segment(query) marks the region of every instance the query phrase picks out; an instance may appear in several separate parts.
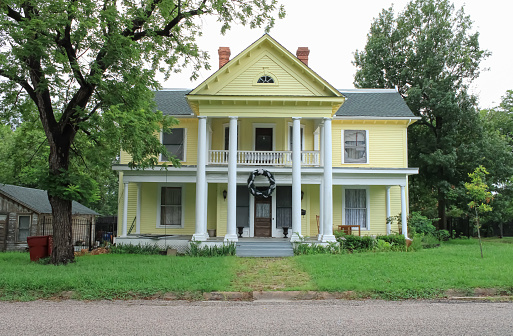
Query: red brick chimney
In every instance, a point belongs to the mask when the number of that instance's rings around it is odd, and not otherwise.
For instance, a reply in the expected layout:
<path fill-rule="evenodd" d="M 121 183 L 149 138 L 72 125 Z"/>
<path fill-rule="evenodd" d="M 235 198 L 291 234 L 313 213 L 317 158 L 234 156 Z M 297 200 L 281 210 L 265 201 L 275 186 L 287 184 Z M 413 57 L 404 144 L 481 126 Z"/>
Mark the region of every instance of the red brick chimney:
<path fill-rule="evenodd" d="M 296 53 L 297 58 L 301 61 L 306 65 L 308 66 L 308 57 L 310 52 L 308 48 L 309 47 L 298 47 L 298 49 Z"/>
<path fill-rule="evenodd" d="M 219 47 L 218 51 L 219 59 L 219 68 L 223 67 L 230 59 L 231 52 L 229 47 Z"/>

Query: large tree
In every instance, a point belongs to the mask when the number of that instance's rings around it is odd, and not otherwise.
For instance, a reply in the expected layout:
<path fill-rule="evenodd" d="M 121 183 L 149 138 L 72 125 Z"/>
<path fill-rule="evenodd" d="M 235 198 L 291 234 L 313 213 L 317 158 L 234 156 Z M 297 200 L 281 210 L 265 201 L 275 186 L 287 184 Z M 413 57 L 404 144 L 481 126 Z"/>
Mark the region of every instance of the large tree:
<path fill-rule="evenodd" d="M 108 142 L 117 145 L 109 149 L 122 148 L 132 156 L 131 167 L 143 167 L 155 165 L 159 154 L 166 150 L 153 135 L 161 128 L 167 129 L 174 121 L 155 111 L 152 91 L 160 87 L 155 78 L 159 70 L 167 76 L 189 64 L 197 71 L 208 67 L 207 55 L 198 48 L 195 38 L 201 33 L 200 16 L 214 15 L 222 24 L 222 33 L 234 23 L 246 24 L 252 27 L 273 26 L 275 16 L 284 16 L 283 8 L 277 5 L 277 0 L 101 0 L 3 0 L 0 5 L 0 87 L 2 101 L 0 112 L 3 118 L 13 122 L 28 118 L 27 114 L 35 105 L 49 148 L 48 167 L 45 180 L 52 209 L 54 228 L 54 248 L 51 261 L 56 264 L 74 261 L 71 233 L 71 199 L 94 197 L 91 180 L 79 170 L 70 165 L 70 153 L 81 151 L 74 146 L 77 137 L 86 136 L 89 142 L 99 147 Z"/>
<path fill-rule="evenodd" d="M 357 69 L 354 82 L 357 87 L 378 88 L 397 88 L 414 114 L 422 119 L 409 128 L 409 151 L 410 165 L 420 167 L 418 176 L 412 178 L 413 193 L 421 192 L 435 195 L 438 209 L 439 227 L 446 228 L 446 210 L 448 206 L 448 194 L 455 184 L 465 179 L 478 163 L 473 160 L 480 149 L 474 139 L 479 139 L 482 131 L 476 108 L 476 99 L 467 93 L 468 85 L 480 74 L 479 63 L 490 54 L 480 48 L 478 40 L 479 34 L 472 31 L 472 21 L 464 12 L 463 8 L 456 11 L 449 0 L 412 0 L 403 11 L 396 16 L 392 8 L 384 9 L 372 23 L 365 49 L 355 52 L 353 62 Z"/>

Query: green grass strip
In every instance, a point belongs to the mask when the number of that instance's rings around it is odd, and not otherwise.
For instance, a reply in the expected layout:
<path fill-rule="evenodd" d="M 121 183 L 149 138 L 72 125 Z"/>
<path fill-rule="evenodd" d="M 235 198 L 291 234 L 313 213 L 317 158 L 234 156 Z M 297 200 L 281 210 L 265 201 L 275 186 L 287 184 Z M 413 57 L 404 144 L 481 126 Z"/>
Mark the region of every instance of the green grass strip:
<path fill-rule="evenodd" d="M 489 242 L 484 244 L 484 259 L 480 259 L 479 248 L 476 240 L 454 240 L 439 248 L 422 250 L 414 253 L 399 252 L 385 253 L 374 253 L 370 252 L 344 255 L 315 255 L 299 256 L 295 260 L 301 269 L 308 273 L 319 290 L 324 291 L 354 291 L 361 296 L 379 297 L 389 299 L 416 298 L 431 298 L 442 295 L 448 289 L 469 290 L 475 288 L 498 288 L 511 290 L 513 286 L 513 248 L 510 244 L 493 243 Z"/>

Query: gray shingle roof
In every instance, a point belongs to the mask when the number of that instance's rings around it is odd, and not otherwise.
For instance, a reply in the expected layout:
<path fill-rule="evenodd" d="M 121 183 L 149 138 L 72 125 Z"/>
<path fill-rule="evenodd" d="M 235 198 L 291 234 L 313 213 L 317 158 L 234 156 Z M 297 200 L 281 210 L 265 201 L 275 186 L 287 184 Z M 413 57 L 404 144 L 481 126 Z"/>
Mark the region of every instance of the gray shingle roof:
<path fill-rule="evenodd" d="M 377 117 L 415 117 L 398 92 L 392 89 L 352 89 L 350 90 L 339 90 L 347 99 L 337 112 L 335 116 L 354 116 Z M 193 114 L 187 102 L 186 95 L 192 90 L 186 89 L 167 89 L 155 92 L 155 100 L 157 104 L 157 108 L 162 111 L 165 115 L 189 115 Z"/>
<path fill-rule="evenodd" d="M 356 116 L 379 117 L 415 117 L 399 93 L 392 89 L 354 89 L 352 90 L 339 90 L 347 99 L 345 103 L 340 107 L 335 116 Z"/>
<path fill-rule="evenodd" d="M 191 90 L 187 89 L 165 89 L 160 91 L 155 92 L 155 101 L 157 105 L 158 110 L 162 111 L 164 115 L 190 115 L 193 113 L 189 106 L 185 97 Z"/>
<path fill-rule="evenodd" d="M 17 186 L 5 184 L 0 184 L 0 193 L 29 208 L 39 213 L 48 214 L 52 212 L 48 198 L 47 191 L 38 189 Z M 75 201 L 72 201 L 72 214 L 99 215 L 98 213 Z"/>

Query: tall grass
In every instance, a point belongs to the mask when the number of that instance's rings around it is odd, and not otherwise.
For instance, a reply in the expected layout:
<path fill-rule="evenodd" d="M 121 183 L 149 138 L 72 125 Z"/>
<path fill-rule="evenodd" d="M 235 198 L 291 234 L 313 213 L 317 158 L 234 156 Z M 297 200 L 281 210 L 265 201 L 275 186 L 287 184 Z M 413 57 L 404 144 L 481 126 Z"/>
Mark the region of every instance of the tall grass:
<path fill-rule="evenodd" d="M 510 292 L 513 288 L 513 249 L 510 244 L 487 243 L 483 245 L 485 258 L 481 260 L 477 243 L 473 240 L 449 241 L 442 248 L 421 250 L 415 253 L 366 253 L 346 255 L 317 255 L 301 256 L 294 259 L 298 266 L 309 274 L 313 283 L 317 286 L 317 290 L 330 291 L 355 291 L 361 294 L 386 298 L 408 298 L 431 297 L 442 295 L 446 289 L 458 289 L 467 290 L 473 288 L 502 288 Z"/>
<path fill-rule="evenodd" d="M 75 263 L 64 266 L 43 265 L 36 263 L 30 262 L 28 253 L 8 253 L 0 253 L 0 299 L 9 300 L 28 300 L 53 296 L 65 291 L 73 291 L 73 298 L 82 299 L 106 299 L 150 296 L 158 292 L 196 292 L 228 290 L 231 280 L 234 276 L 233 269 L 234 258 L 227 257 L 211 258 L 172 257 L 151 255 L 123 254 L 111 254 L 77 257 Z"/>

